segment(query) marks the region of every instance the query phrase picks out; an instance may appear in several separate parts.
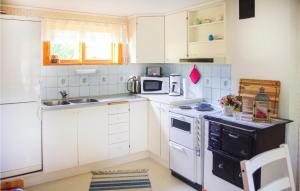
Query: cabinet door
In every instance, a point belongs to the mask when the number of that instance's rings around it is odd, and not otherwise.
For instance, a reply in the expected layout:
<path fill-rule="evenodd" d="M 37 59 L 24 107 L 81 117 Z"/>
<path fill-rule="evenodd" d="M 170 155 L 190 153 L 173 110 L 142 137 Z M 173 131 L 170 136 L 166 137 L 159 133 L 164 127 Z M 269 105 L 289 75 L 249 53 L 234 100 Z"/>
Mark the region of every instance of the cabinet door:
<path fill-rule="evenodd" d="M 187 11 L 177 13 L 168 15 L 165 18 L 165 51 L 166 63 L 179 63 L 179 59 L 182 58 L 186 58 L 187 56 Z"/>
<path fill-rule="evenodd" d="M 143 101 L 141 102 L 134 102 L 130 103 L 130 152 L 133 153 L 139 152 L 148 150 L 147 149 L 147 144 L 148 136 L 147 138 L 148 132 L 148 103 L 147 101 Z"/>
<path fill-rule="evenodd" d="M 78 145 L 79 165 L 95 162 L 103 160 L 108 159 L 108 138 L 109 134 L 108 125 L 108 107 L 107 105 L 101 106 L 86 108 L 79 110 L 78 117 Z"/>
<path fill-rule="evenodd" d="M 149 101 L 148 127 L 148 147 L 150 151 L 158 156 L 160 156 L 160 140 L 161 142 L 160 135 L 160 104 L 151 101 L 150 103 Z"/>
<path fill-rule="evenodd" d="M 163 63 L 164 61 L 164 17 L 158 16 L 154 16 L 152 17 L 139 17 L 137 18 L 136 47 L 136 52 L 137 62 L 140 63 Z"/>
<path fill-rule="evenodd" d="M 161 107 L 161 159 L 165 161 L 165 162 L 169 162 L 169 128 L 170 124 L 169 115 L 169 105 L 162 104 Z"/>
<path fill-rule="evenodd" d="M 57 111 L 49 111 L 43 112 L 43 160 L 44 172 L 50 172 L 54 171 L 78 166 L 77 145 L 77 110 L 61 110 Z"/>

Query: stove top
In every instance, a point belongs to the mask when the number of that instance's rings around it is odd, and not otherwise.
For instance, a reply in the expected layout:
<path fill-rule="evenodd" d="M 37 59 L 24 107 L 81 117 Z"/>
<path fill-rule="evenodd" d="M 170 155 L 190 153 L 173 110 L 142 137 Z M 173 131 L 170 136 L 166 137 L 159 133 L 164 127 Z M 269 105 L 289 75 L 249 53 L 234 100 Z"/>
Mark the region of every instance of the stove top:
<path fill-rule="evenodd" d="M 202 117 L 208 114 L 213 114 L 221 112 L 221 107 L 213 105 L 200 106 L 199 103 L 197 104 L 182 105 L 175 107 L 171 108 L 170 111 L 170 112 L 187 116 L 194 117 Z"/>

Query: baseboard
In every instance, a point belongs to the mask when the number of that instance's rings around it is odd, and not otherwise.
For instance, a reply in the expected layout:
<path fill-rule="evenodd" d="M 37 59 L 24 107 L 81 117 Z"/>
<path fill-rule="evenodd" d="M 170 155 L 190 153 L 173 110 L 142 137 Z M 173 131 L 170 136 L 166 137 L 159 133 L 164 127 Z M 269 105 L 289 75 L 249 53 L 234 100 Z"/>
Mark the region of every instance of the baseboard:
<path fill-rule="evenodd" d="M 132 154 L 125 156 L 113 159 L 111 159 L 99 162 L 86 165 L 82 166 L 63 170 L 49 173 L 38 172 L 18 177 L 24 179 L 25 185 L 25 187 L 28 187 L 40 184 L 57 180 L 82 174 L 87 173 L 93 170 L 97 170 L 127 163 L 142 159 L 149 158 L 149 152 L 139 152 L 141 153 Z"/>
<path fill-rule="evenodd" d="M 162 160 L 160 157 L 161 156 L 158 156 L 155 154 L 151 152 L 149 152 L 149 154 L 150 158 L 154 160 L 156 162 L 169 169 L 169 162 L 167 161 Z"/>

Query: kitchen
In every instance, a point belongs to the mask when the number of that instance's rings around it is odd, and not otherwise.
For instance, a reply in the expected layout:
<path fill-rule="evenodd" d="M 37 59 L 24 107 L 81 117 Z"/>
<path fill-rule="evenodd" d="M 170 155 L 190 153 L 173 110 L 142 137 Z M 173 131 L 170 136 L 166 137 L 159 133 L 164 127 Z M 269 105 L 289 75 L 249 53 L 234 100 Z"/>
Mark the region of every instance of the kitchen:
<path fill-rule="evenodd" d="M 295 182 L 299 181 L 298 139 L 299 115 L 299 24 L 299 2 L 295 0 L 272 0 L 255 1 L 255 17 L 240 19 L 239 1 L 234 0 L 218 1 L 179 1 L 173 5 L 170 1 L 156 2 L 134 5 L 130 2 L 117 6 L 117 1 L 111 4 L 95 4 L 86 2 L 74 5 L 67 1 L 42 3 L 37 1 L 8 0 L 3 2 L 1 11 L 7 13 L 2 17 L 2 32 L 1 49 L 1 75 L 1 103 L 30 102 L 32 106 L 24 107 L 17 104 L 11 104 L 19 107 L 11 110 L 1 109 L 1 161 L 1 177 L 19 175 L 28 172 L 10 171 L 3 173 L 8 168 L 15 169 L 11 161 L 20 166 L 29 164 L 19 156 L 28 156 L 26 142 L 30 142 L 33 155 L 29 171 L 35 173 L 14 177 L 23 179 L 27 190 L 45 190 L 64 190 L 66 185 L 59 187 L 58 180 L 77 175 L 86 176 L 90 172 L 129 163 L 133 166 L 134 161 L 151 159 L 151 164 L 139 163 L 140 167 L 127 167 L 130 169 L 149 168 L 150 180 L 153 190 L 165 190 L 157 185 L 162 182 L 151 174 L 152 161 L 164 168 L 172 170 L 172 148 L 182 149 L 180 145 L 190 149 L 189 145 L 173 143 L 170 122 L 170 115 L 177 115 L 178 106 L 198 103 L 204 99 L 218 110 L 221 97 L 231 94 L 239 95 L 240 79 L 280 80 L 280 97 L 278 103 L 278 116 L 295 121 L 287 125 L 283 142 L 289 146 Z M 40 97 L 19 93 L 15 98 L 11 87 L 18 85 L 16 76 L 23 76 L 25 68 L 13 68 L 3 62 L 12 63 L 14 58 L 35 64 L 24 79 L 40 80 L 39 89 L 25 89 L 29 86 L 20 86 L 20 92 L 40 92 Z M 215 190 L 205 185 L 206 179 L 214 181 L 216 176 L 210 173 L 212 169 L 196 170 L 195 178 L 191 178 L 201 183 L 204 189 Z M 48 52 L 56 50 L 50 45 L 62 41 L 72 46 L 73 54 L 65 54 L 63 50 L 58 58 Z M 170 171 L 164 171 L 164 176 L 171 181 L 164 184 L 166 190 L 188 189 L 170 175 Z M 155 84 L 165 84 L 175 94 L 169 96 L 169 91 L 159 92 L 164 94 L 149 94 L 144 90 L 155 88 Z M 30 134 L 22 129 L 7 131 L 2 130 L 8 122 L 19 128 L 24 124 L 35 122 Z M 32 25 L 28 28 L 4 21 L 30 20 Z M 89 34 L 103 29 L 111 32 L 114 39 L 110 36 Z M 15 150 L 11 140 L 18 140 L 25 146 Z M 139 86 L 142 94 L 128 94 L 129 90 L 134 91 Z M 147 78 L 159 79 L 160 83 L 147 83 Z M 208 29 L 213 31 L 215 40 L 206 34 Z M 88 189 L 91 181 L 89 176 L 85 187 L 80 190 Z M 133 84 L 134 80 L 133 76 L 139 76 L 140 83 Z M 221 189 L 232 184 L 227 182 L 221 182 Z M 51 106 L 61 101 L 66 101 L 66 105 Z M 199 72 L 200 76 L 195 75 L 190 79 L 191 71 Z M 204 151 L 204 159 L 208 146 L 201 142 Z M 147 75 L 163 75 L 163 77 L 143 77 Z M 92 47 L 109 50 L 108 54 Z M 169 74 L 180 74 L 180 80 L 174 75 L 172 79 Z M 79 35 L 67 31 L 82 31 Z M 179 93 L 184 95 L 176 96 L 178 89 L 182 89 Z M 66 30 L 59 35 L 56 30 Z M 205 116 L 199 112 L 196 118 Z M 176 169 L 180 175 L 186 172 Z M 63 100 L 61 95 L 67 95 L 67 99 Z M 239 189 L 229 186 L 228 190 Z M 57 51 L 65 48 L 57 46 Z M 12 120 L 14 116 L 18 116 L 18 120 Z M 214 162 L 208 156 L 209 163 Z M 6 177 L 2 180 L 14 180 Z M 211 21 L 205 17 L 216 19 Z M 197 175 L 200 170 L 203 175 Z M 65 55 L 66 59 L 59 59 Z M 19 52 L 16 47 L 21 47 Z"/>

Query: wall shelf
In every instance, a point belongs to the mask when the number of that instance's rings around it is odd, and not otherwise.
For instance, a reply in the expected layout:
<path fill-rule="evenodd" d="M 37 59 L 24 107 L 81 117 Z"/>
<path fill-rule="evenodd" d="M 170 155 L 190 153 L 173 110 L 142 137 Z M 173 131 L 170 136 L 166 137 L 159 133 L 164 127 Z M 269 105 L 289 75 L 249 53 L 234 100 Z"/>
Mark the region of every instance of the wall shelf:
<path fill-rule="evenodd" d="M 224 24 L 224 21 L 214 21 L 216 22 L 204 23 L 196 25 L 189 25 L 189 28 L 197 28 L 202 27 L 215 25 L 220 24 Z"/>

